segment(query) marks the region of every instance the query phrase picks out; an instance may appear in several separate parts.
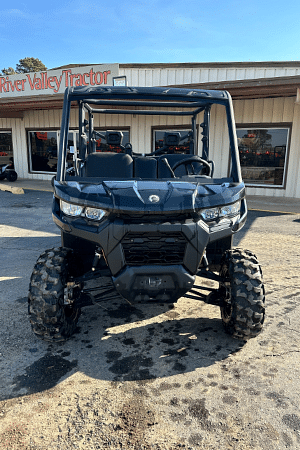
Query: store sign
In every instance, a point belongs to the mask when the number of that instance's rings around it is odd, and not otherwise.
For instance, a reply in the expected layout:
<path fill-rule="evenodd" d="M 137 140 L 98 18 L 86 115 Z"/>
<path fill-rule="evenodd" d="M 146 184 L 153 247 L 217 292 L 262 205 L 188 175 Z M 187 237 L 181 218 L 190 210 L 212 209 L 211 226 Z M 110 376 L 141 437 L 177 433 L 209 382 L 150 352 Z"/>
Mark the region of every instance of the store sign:
<path fill-rule="evenodd" d="M 63 93 L 67 87 L 86 86 L 109 86 L 113 85 L 113 78 L 119 75 L 119 64 L 110 64 L 108 65 L 100 65 L 80 67 L 60 69 L 44 72 L 9 75 L 0 76 L 0 98 L 39 95 L 43 94 L 45 95 Z"/>

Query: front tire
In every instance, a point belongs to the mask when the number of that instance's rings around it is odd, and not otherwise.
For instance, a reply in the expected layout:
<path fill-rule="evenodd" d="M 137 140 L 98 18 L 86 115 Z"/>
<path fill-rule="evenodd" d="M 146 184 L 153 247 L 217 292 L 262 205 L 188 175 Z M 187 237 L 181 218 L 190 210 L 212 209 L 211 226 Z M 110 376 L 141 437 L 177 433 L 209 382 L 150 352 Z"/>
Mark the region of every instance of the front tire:
<path fill-rule="evenodd" d="M 246 340 L 257 336 L 261 331 L 265 315 L 265 293 L 261 268 L 255 255 L 247 250 L 236 249 L 226 251 L 222 257 L 220 275 L 223 279 L 220 288 L 224 302 L 220 309 L 223 324 L 226 332 L 236 338 Z"/>
<path fill-rule="evenodd" d="M 65 304 L 65 291 L 70 273 L 72 250 L 65 248 L 53 248 L 42 253 L 37 261 L 30 279 L 28 302 L 28 310 L 30 317 L 30 321 L 33 331 L 38 337 L 51 342 L 55 341 L 57 342 L 62 341 L 68 338 L 74 333 L 80 314 L 80 309 L 70 304 Z"/>
<path fill-rule="evenodd" d="M 17 173 L 13 170 L 12 170 L 8 172 L 7 175 L 7 179 L 9 182 L 13 182 L 17 180 Z"/>

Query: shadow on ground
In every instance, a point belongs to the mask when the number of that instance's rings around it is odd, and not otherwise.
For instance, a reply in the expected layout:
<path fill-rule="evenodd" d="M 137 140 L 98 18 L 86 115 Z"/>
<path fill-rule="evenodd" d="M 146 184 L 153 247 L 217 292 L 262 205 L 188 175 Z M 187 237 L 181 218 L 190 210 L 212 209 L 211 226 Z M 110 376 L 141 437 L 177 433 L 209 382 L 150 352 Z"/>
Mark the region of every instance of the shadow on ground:
<path fill-rule="evenodd" d="M 159 377 L 164 378 L 193 371 L 198 368 L 212 366 L 218 361 L 226 360 L 230 354 L 237 352 L 243 347 L 244 342 L 234 340 L 224 332 L 220 317 L 219 308 L 206 305 L 193 299 L 180 299 L 173 309 L 166 305 L 144 304 L 133 307 L 121 299 L 112 303 L 106 302 L 83 309 L 76 333 L 69 341 L 59 344 L 50 344 L 40 340 L 31 334 L 27 311 L 27 288 L 31 272 L 38 254 L 48 248 L 59 245 L 60 235 L 47 236 L 41 236 L 6 238 L 3 246 L 6 256 L 2 263 L 3 270 L 9 274 L 14 273 L 19 278 L 2 281 L 2 285 L 18 312 L 14 319 L 20 326 L 13 327 L 8 316 L 4 318 L 4 329 L 10 343 L 12 339 L 19 343 L 14 358 L 13 384 L 5 394 L 0 394 L 0 399 L 13 397 L 42 391 L 52 387 L 65 378 L 78 371 L 96 379 L 115 382 L 139 380 L 149 382 Z M 18 198 L 8 197 L 7 201 L 14 210 L 19 211 L 23 207 L 17 226 L 30 229 L 29 220 L 39 220 L 40 207 L 46 203 L 50 213 L 52 193 L 29 193 L 22 201 Z M 248 233 L 258 217 L 272 216 L 277 217 L 278 213 L 250 211 L 246 225 L 235 237 L 234 245 L 238 245 L 242 238 Z M 10 293 L 20 291 L 19 285 L 27 286 L 15 301 Z M 19 274 L 15 273 L 16 262 L 24 256 L 23 265 L 18 263 Z M 3 223 L 11 224 L 11 215 L 5 215 Z M 52 221 L 49 215 L 50 230 L 54 230 Z M 46 220 L 41 222 L 41 229 L 45 229 Z M 10 368 L 7 373 L 12 373 Z"/>
<path fill-rule="evenodd" d="M 45 352 L 43 356 L 22 370 L 13 380 L 13 391 L 6 398 L 35 393 L 54 387 L 61 379 L 79 371 L 92 378 L 115 382 L 130 381 L 144 381 L 150 382 L 158 378 L 167 378 L 177 374 L 191 372 L 198 368 L 211 366 L 217 361 L 225 360 L 229 355 L 238 352 L 246 342 L 234 340 L 225 334 L 220 318 L 209 318 L 204 315 L 216 309 L 188 299 L 180 299 L 173 309 L 170 305 L 140 305 L 136 307 L 117 301 L 112 304 L 107 303 L 90 307 L 84 309 L 74 336 L 64 343 L 50 344 L 34 338 L 35 346 L 28 351 L 36 352 L 43 348 Z M 25 308 L 25 298 L 17 301 Z"/>

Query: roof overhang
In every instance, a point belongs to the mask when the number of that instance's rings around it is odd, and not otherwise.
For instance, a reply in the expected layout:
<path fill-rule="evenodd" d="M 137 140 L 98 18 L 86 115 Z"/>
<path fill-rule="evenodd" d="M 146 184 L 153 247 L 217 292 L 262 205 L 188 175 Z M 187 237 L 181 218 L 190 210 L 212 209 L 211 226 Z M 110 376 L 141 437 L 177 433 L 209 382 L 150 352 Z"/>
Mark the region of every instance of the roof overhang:
<path fill-rule="evenodd" d="M 45 95 L 26 97 L 14 98 L 0 98 L 0 117 L 23 117 L 24 111 L 33 110 L 58 109 L 62 109 L 64 94 L 58 94 L 56 95 Z"/>
<path fill-rule="evenodd" d="M 280 77 L 250 79 L 227 81 L 200 83 L 196 83 L 181 85 L 175 87 L 183 87 L 195 89 L 223 90 L 227 90 L 231 95 L 234 100 L 243 99 L 271 98 L 280 97 L 296 97 L 299 87 L 300 89 L 300 75 L 296 76 Z"/>
<path fill-rule="evenodd" d="M 237 80 L 231 81 L 224 81 L 201 83 L 184 84 L 180 85 L 166 86 L 168 88 L 174 87 L 179 88 L 194 89 L 217 90 L 227 90 L 231 95 L 234 100 L 245 99 L 273 98 L 280 97 L 295 97 L 297 103 L 300 103 L 300 75 L 296 76 L 280 77 Z M 34 110 L 62 109 L 63 103 L 63 94 L 57 94 L 55 95 L 38 95 L 18 98 L 14 97 L 10 98 L 0 98 L 0 118 L 22 118 L 25 111 Z"/>
<path fill-rule="evenodd" d="M 292 68 L 298 68 L 300 65 L 300 61 L 292 61 L 248 61 L 214 62 L 202 62 L 158 63 L 120 63 L 119 65 L 120 69 L 167 69 L 178 68 L 182 69 L 184 68 L 188 69 L 192 68 L 209 69 L 215 68 L 218 69 L 240 68 L 238 69 L 247 68 L 258 68 L 260 69 L 265 68 L 272 69 L 277 68 L 281 69 Z"/>

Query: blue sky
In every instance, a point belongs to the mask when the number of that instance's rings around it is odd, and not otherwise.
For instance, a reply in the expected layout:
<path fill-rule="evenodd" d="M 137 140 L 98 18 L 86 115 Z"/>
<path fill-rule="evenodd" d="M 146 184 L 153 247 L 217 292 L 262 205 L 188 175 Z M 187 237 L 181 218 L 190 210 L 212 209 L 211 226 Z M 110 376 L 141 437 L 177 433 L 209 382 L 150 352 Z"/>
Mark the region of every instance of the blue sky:
<path fill-rule="evenodd" d="M 19 1 L 1 2 L 0 11 L 0 70 L 10 66 L 15 68 L 20 58 L 31 57 L 39 58 L 49 69 L 62 65 L 69 64 L 173 62 L 217 62 L 240 61 L 273 61 L 300 60 L 300 0 L 280 2 L 267 0 L 253 1 L 190 0 L 115 0 L 94 2 L 54 0 L 46 2 L 29 0 L 25 2 Z"/>

